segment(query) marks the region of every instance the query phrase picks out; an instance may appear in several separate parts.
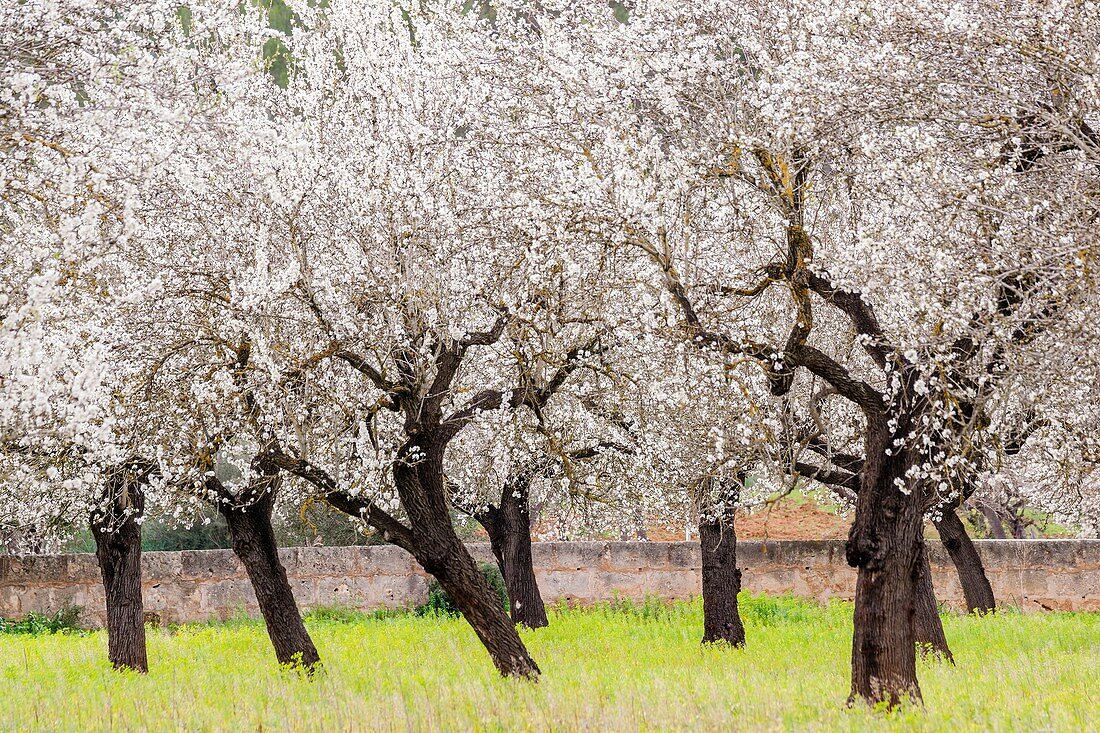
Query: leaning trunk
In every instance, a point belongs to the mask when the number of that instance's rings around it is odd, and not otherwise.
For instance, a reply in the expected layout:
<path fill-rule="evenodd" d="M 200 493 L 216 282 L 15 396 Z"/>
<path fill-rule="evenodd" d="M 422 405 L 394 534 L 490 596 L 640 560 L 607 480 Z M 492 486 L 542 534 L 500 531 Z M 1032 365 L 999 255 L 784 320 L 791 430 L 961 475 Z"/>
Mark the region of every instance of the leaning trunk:
<path fill-rule="evenodd" d="M 916 598 L 914 616 L 914 632 L 915 642 L 919 650 L 924 654 L 938 655 L 950 662 L 954 662 L 945 634 L 941 619 L 939 615 L 926 548 L 922 542 L 919 564 L 920 571 L 916 591 Z"/>
<path fill-rule="evenodd" d="M 736 538 L 734 522 L 734 503 L 723 503 L 713 509 L 713 517 L 704 512 L 700 517 L 699 536 L 702 560 L 702 590 L 704 621 L 703 643 L 725 642 L 736 647 L 745 645 L 745 630 L 739 615 L 737 600 L 741 587 L 741 572 L 736 565 Z"/>
<path fill-rule="evenodd" d="M 279 663 L 286 666 L 301 667 L 311 671 L 320 664 L 319 655 L 305 627 L 284 568 L 280 561 L 271 521 L 274 498 L 272 492 L 268 492 L 243 508 L 220 504 L 219 509 L 226 520 L 232 539 L 233 550 L 244 566 L 251 582 Z"/>
<path fill-rule="evenodd" d="M 118 482 L 115 496 L 109 496 L 109 505 L 104 517 L 93 517 L 90 526 L 96 545 L 96 555 L 105 589 L 109 659 L 115 669 L 148 673 L 148 667 L 141 587 L 141 534 L 139 521 L 144 507 L 144 496 L 139 486 L 122 480 Z"/>
<path fill-rule="evenodd" d="M 480 639 L 501 675 L 537 679 L 540 671 L 521 640 L 515 626 L 506 614 L 497 595 L 492 591 L 472 557 L 454 531 L 446 498 L 442 467 L 443 446 L 425 438 L 418 448 L 415 444 L 404 445 L 394 468 L 395 483 L 410 523 L 414 556 L 425 570 L 436 578 Z M 408 454 L 418 455 L 415 462 L 406 458 Z"/>
<path fill-rule="evenodd" d="M 941 519 L 935 523 L 944 547 L 947 551 L 958 573 L 968 612 L 980 614 L 993 613 L 996 607 L 994 593 L 984 570 L 984 566 L 973 542 L 968 535 L 962 522 L 954 508 L 945 508 Z"/>
<path fill-rule="evenodd" d="M 537 679 L 540 670 L 525 648 L 512 621 L 506 615 L 498 597 L 491 589 L 478 569 L 472 557 L 448 524 L 447 529 L 454 539 L 439 536 L 444 532 L 437 532 L 438 541 L 418 542 L 418 550 L 428 544 L 430 550 L 426 553 L 417 553 L 416 558 L 426 570 L 436 578 L 480 639 L 501 675 Z"/>
<path fill-rule="evenodd" d="M 898 452 L 893 443 L 893 431 L 889 430 L 884 415 L 869 415 L 868 420 L 865 460 L 853 523 L 846 548 L 847 562 L 858 570 L 855 604 L 852 656 L 852 684 L 849 702 L 859 698 L 873 704 L 884 702 L 892 708 L 905 698 L 920 701 L 920 692 L 916 674 L 916 649 L 913 628 L 915 592 L 921 571 L 921 545 L 922 507 L 918 490 L 905 492 L 899 486 L 917 489 L 905 475 L 912 462 L 907 450 Z M 901 424 L 896 430 L 904 435 L 909 425 Z"/>

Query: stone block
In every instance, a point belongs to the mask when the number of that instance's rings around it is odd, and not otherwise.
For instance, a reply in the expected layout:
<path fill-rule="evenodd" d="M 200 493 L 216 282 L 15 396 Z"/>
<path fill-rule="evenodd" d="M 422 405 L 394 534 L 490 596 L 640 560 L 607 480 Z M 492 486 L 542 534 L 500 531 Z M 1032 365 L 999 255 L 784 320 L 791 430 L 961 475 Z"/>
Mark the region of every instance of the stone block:
<path fill-rule="evenodd" d="M 182 575 L 183 567 L 182 552 L 149 552 L 142 554 L 142 572 L 144 580 L 159 582 L 176 580 Z"/>
<path fill-rule="evenodd" d="M 554 559 L 554 555 L 552 543 L 534 542 L 532 545 L 532 554 L 533 566 L 536 568 L 548 568 L 553 567 Z"/>
<path fill-rule="evenodd" d="M 800 566 L 807 569 L 816 565 L 835 565 L 839 561 L 844 563 L 844 552 L 843 543 L 833 540 L 825 541 L 786 541 L 769 543 L 763 551 L 770 562 L 780 563 L 789 566 Z"/>
<path fill-rule="evenodd" d="M 66 567 L 66 583 L 81 583 L 98 584 L 102 582 L 102 578 L 96 556 L 88 553 L 69 555 Z"/>
<path fill-rule="evenodd" d="M 69 556 L 59 555 L 45 555 L 29 556 L 11 556 L 4 558 L 8 561 L 0 566 L 3 573 L 0 577 L 0 583 L 11 584 L 38 584 L 62 582 L 66 582 L 68 572 L 67 568 Z"/>
<path fill-rule="evenodd" d="M 600 542 L 554 542 L 545 544 L 550 546 L 554 560 L 551 567 L 558 570 L 578 570 L 584 568 L 595 568 L 605 563 L 609 555 L 608 543 Z"/>
<path fill-rule="evenodd" d="M 618 597 L 643 598 L 647 595 L 647 587 L 645 581 L 645 573 L 633 572 L 599 571 L 595 578 L 593 599 L 608 600 Z"/>
<path fill-rule="evenodd" d="M 489 543 L 481 542 L 471 543 L 466 544 L 467 549 L 477 563 L 490 563 L 495 564 L 495 560 Z"/>
<path fill-rule="evenodd" d="M 701 591 L 701 576 L 698 571 L 679 569 L 674 570 L 648 571 L 644 577 L 644 595 L 655 595 L 663 598 L 676 599 L 683 599 L 699 595 Z"/>
<path fill-rule="evenodd" d="M 313 578 L 289 577 L 289 582 L 296 601 L 300 607 L 312 606 L 318 604 L 317 597 L 317 589 L 318 579 Z"/>
<path fill-rule="evenodd" d="M 1019 599 L 1023 597 L 1023 590 L 1019 570 L 1002 567 L 992 567 L 986 566 L 987 576 L 999 606 L 1004 598 L 1015 598 Z"/>
<path fill-rule="evenodd" d="M 347 578 L 343 580 L 325 578 L 318 581 L 318 602 L 323 605 L 348 606 L 366 610 L 376 608 L 394 608 L 414 606 L 427 600 L 427 580 L 420 576 L 380 576 Z"/>
<path fill-rule="evenodd" d="M 1076 548 L 1074 553 L 1076 558 L 1075 563 L 1076 567 L 1094 572 L 1100 571 L 1100 541 L 1096 540 L 1081 540 L 1076 542 Z"/>
<path fill-rule="evenodd" d="M 762 573 L 753 573 L 745 572 L 743 576 L 743 588 L 756 593 L 764 592 L 772 594 L 780 594 L 793 592 L 796 582 L 796 575 L 794 571 L 787 569 L 780 569 Z"/>
<path fill-rule="evenodd" d="M 202 582 L 177 581 L 149 582 L 143 584 L 143 603 L 146 611 L 157 613 L 164 622 L 178 623 L 198 618 L 203 611 L 201 590 Z"/>
<path fill-rule="evenodd" d="M 105 597 L 101 587 L 98 587 L 98 594 L 94 593 L 92 586 L 84 585 L 65 585 L 50 588 L 48 605 L 50 612 L 54 613 L 66 607 L 78 607 L 83 610 L 97 610 L 99 606 L 105 611 Z"/>
<path fill-rule="evenodd" d="M 925 545 L 927 557 L 930 565 L 935 572 L 938 569 L 944 570 L 954 566 L 949 554 L 944 547 L 942 542 L 926 540 Z"/>
<path fill-rule="evenodd" d="M 278 551 L 279 560 L 289 577 L 293 577 L 299 575 L 299 557 L 300 551 L 305 548 L 292 547 L 288 548 L 280 548 Z"/>
<path fill-rule="evenodd" d="M 258 609 L 258 603 L 251 583 L 244 579 L 226 579 L 208 582 L 201 585 L 200 590 L 200 607 L 202 611 L 216 613 L 219 618 L 226 618 L 233 615 L 237 610 L 243 608 L 247 613 L 254 614 Z"/>
<path fill-rule="evenodd" d="M 1018 570 L 1019 586 L 1024 597 L 1045 597 L 1048 593 L 1048 581 L 1051 576 L 1051 571 L 1046 569 L 1029 569 Z"/>
<path fill-rule="evenodd" d="M 21 614 L 20 594 L 18 586 L 8 585 L 0 585 L 0 618 L 14 618 Z"/>
<path fill-rule="evenodd" d="M 344 577 L 361 574 L 362 570 L 360 566 L 358 553 L 343 547 L 298 547 L 295 574 L 300 577 Z"/>
<path fill-rule="evenodd" d="M 1072 540 L 1017 540 L 1017 555 L 1021 568 L 1041 568 L 1055 570 L 1062 568 L 1073 568 L 1077 562 L 1077 542 Z"/>
<path fill-rule="evenodd" d="M 978 540 L 974 543 L 981 557 L 983 564 L 987 569 L 1004 568 L 1016 568 L 1020 566 L 1019 551 L 1019 540 Z"/>
<path fill-rule="evenodd" d="M 1094 574 L 1089 577 L 1082 578 L 1077 572 L 1052 572 L 1047 579 L 1047 589 L 1049 597 L 1063 599 L 1072 605 L 1072 610 L 1083 610 L 1082 606 L 1086 605 L 1090 598 L 1100 598 L 1100 574 Z"/>
<path fill-rule="evenodd" d="M 953 566 L 949 568 L 933 568 L 933 583 L 936 599 L 942 603 L 947 603 L 954 606 L 961 602 L 964 604 L 964 596 L 958 574 Z"/>
<path fill-rule="evenodd" d="M 243 567 L 231 550 L 187 550 L 179 553 L 181 557 L 181 564 L 180 577 L 184 579 L 216 579 L 242 578 L 246 575 Z"/>
<path fill-rule="evenodd" d="M 360 572 L 367 575 L 406 575 L 422 571 L 410 553 L 396 546 L 390 545 L 381 545 L 362 548 L 357 548 L 360 555 Z"/>
<path fill-rule="evenodd" d="M 44 585 L 21 585 L 11 587 L 15 594 L 15 616 L 20 617 L 31 612 L 48 614 L 56 610 L 52 606 L 51 595 L 52 587 Z"/>
<path fill-rule="evenodd" d="M 738 566 L 743 569 L 768 567 L 777 563 L 779 550 L 777 542 L 752 541 L 738 542 L 737 552 L 738 556 Z"/>
<path fill-rule="evenodd" d="M 669 567 L 673 569 L 686 569 L 697 570 L 701 568 L 701 549 L 698 542 L 677 542 L 675 543 L 669 543 L 668 549 L 669 559 Z"/>
<path fill-rule="evenodd" d="M 653 569 L 666 569 L 669 565 L 669 543 L 659 542 L 633 541 L 607 543 L 608 554 L 601 567 L 617 571 L 637 571 Z"/>
<path fill-rule="evenodd" d="M 429 582 L 426 577 L 419 575 L 411 575 L 406 577 L 405 582 L 405 607 L 415 607 L 426 603 L 428 599 L 428 588 Z"/>
<path fill-rule="evenodd" d="M 550 602 L 561 600 L 578 600 L 587 601 L 596 598 L 595 584 L 596 572 L 592 570 L 550 570 L 537 575 L 538 584 L 545 601 Z"/>

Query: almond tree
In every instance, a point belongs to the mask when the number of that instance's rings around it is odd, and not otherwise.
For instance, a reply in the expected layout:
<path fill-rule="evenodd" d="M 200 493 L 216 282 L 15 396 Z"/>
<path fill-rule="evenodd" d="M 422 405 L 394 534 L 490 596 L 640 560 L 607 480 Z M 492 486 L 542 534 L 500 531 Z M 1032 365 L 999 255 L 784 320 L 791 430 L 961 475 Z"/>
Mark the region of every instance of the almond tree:
<path fill-rule="evenodd" d="M 131 267 L 157 273 L 164 292 L 142 322 L 148 344 L 158 323 L 174 335 L 149 374 L 187 412 L 186 451 L 209 496 L 224 503 L 216 467 L 226 450 L 250 455 L 242 480 L 249 493 L 269 494 L 278 475 L 294 475 L 298 486 L 378 528 L 388 540 L 410 551 L 456 601 L 503 674 L 534 678 L 539 671 L 453 530 L 444 468 L 449 445 L 464 429 L 495 409 L 532 409 L 535 391 L 551 386 L 526 383 L 509 344 L 545 336 L 532 354 L 546 374 L 567 365 L 599 316 L 598 299 L 585 296 L 583 273 L 598 272 L 600 251 L 543 201 L 555 187 L 554 157 L 513 120 L 526 101 L 491 83 L 500 74 L 500 38 L 491 27 L 457 13 L 401 13 L 384 4 L 346 4 L 300 10 L 303 28 L 287 43 L 295 63 L 284 92 L 259 73 L 246 77 L 218 74 L 217 125 L 180 145 L 146 183 L 142 231 L 129 248 Z M 550 308 L 554 293 L 578 293 L 577 301 Z"/>
<path fill-rule="evenodd" d="M 4 452 L 11 469 L 5 475 L 5 512 L 21 534 L 55 542 L 69 527 L 91 522 L 106 591 L 110 658 L 117 668 L 147 669 L 140 589 L 140 523 L 143 501 L 139 486 L 149 475 L 148 461 L 137 454 L 115 390 L 125 383 L 127 371 L 111 361 L 111 339 L 102 335 L 109 319 L 102 317 L 119 295 L 118 282 L 104 277 L 106 258 L 133 232 L 136 168 L 127 143 L 137 129 L 147 135 L 155 125 L 180 126 L 177 105 L 193 87 L 173 83 L 195 66 L 180 50 L 172 31 L 178 8 L 166 3 L 25 2 L 0 7 L 0 67 L 5 89 L 0 105 L 0 227 L 4 320 L 0 344 Z"/>
<path fill-rule="evenodd" d="M 1043 67 L 1019 49 L 1053 44 L 1087 60 L 1096 56 L 1077 15 L 1031 6 L 1022 16 L 896 3 L 871 11 L 858 4 L 735 5 L 717 1 L 684 8 L 638 5 L 627 26 L 608 31 L 600 19 L 543 26 L 547 47 L 532 75 L 544 74 L 566 89 L 572 114 L 560 126 L 562 139 L 573 144 L 579 186 L 572 199 L 578 219 L 605 234 L 616 248 L 635 248 L 650 260 L 689 341 L 734 361 L 751 360 L 763 370 L 776 397 L 785 397 L 804 380 L 824 386 L 861 415 L 856 515 L 847 546 L 847 561 L 859 570 L 852 663 L 852 697 L 892 704 L 919 696 L 915 663 L 914 615 L 927 565 L 921 534 L 924 515 L 951 500 L 987 435 L 985 409 L 1026 354 L 1070 337 L 1063 315 L 1088 299 L 1095 240 L 1087 229 L 1096 205 L 1079 170 L 1087 161 L 1083 144 L 1008 138 L 994 121 L 1009 100 L 1030 110 L 1046 85 Z M 968 83 L 989 60 L 989 44 L 980 38 L 998 38 L 999 94 L 976 93 Z M 1090 65 L 1064 65 L 1074 90 L 1095 90 Z M 1077 194 L 1054 206 L 1046 194 L 1053 179 L 1067 183 Z M 1062 123 L 1063 134 L 1086 135 L 1077 121 L 1089 108 Z M 980 22 L 996 18 L 1006 33 L 990 36 Z M 546 112 L 559 122 L 565 115 L 557 105 Z"/>

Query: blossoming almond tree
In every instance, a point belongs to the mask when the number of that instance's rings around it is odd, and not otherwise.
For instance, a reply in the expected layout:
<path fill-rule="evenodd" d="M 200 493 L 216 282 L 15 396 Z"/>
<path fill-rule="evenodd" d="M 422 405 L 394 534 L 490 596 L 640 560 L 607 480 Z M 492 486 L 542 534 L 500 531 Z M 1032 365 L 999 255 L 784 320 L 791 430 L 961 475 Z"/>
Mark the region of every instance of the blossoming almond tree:
<path fill-rule="evenodd" d="M 1009 109 L 1033 109 L 1046 91 L 1044 68 L 1019 49 L 1052 43 L 1083 60 L 1096 57 L 1076 14 L 1035 7 L 1017 16 L 939 6 L 796 3 L 782 6 L 713 2 L 687 8 L 638 4 L 628 26 L 583 34 L 572 27 L 599 28 L 601 23 L 545 25 L 547 67 L 561 64 L 556 83 L 569 90 L 571 117 L 552 107 L 588 181 L 574 195 L 577 216 L 618 246 L 638 248 L 654 264 L 690 342 L 761 365 L 776 396 L 788 395 L 802 379 L 818 383 L 855 407 L 862 418 L 856 513 L 846 552 L 858 572 L 851 697 L 892 703 L 917 696 L 913 622 L 920 578 L 927 575 L 921 531 L 924 513 L 949 501 L 983 434 L 983 406 L 1038 338 L 1057 340 L 1064 315 L 1089 295 L 1095 242 L 1087 227 L 1096 203 L 1083 187 L 1089 107 L 1060 123 L 1066 143 L 1048 135 L 1014 140 L 986 122 Z M 979 77 L 989 49 L 974 18 L 996 18 L 1005 31 L 998 94 L 976 94 L 962 80 Z M 1039 192 L 1052 174 L 1083 192 L 1056 207 Z M 1062 69 L 1079 77 L 1070 87 L 1087 97 L 1096 88 L 1088 65 Z"/>
<path fill-rule="evenodd" d="M 132 261 L 163 265 L 162 294 L 147 312 L 175 333 L 198 323 L 199 332 L 171 346 L 157 370 L 176 375 L 177 393 L 210 392 L 185 436 L 207 435 L 192 446 L 211 492 L 218 495 L 217 454 L 238 449 L 252 456 L 244 483 L 268 493 L 277 473 L 292 474 L 329 502 L 379 528 L 387 539 L 409 550 L 455 599 L 503 674 L 533 677 L 539 672 L 453 530 L 443 463 L 452 440 L 488 410 L 530 408 L 535 392 L 557 384 L 525 385 L 512 344 L 538 338 L 539 369 L 566 377 L 598 314 L 578 277 L 597 268 L 601 249 L 570 229 L 557 208 L 541 203 L 555 182 L 555 158 L 512 119 L 525 102 L 494 82 L 500 72 L 498 41 L 489 26 L 459 13 L 402 13 L 385 4 L 334 4 L 322 9 L 299 8 L 303 31 L 287 41 L 295 66 L 284 92 L 258 72 L 249 78 L 217 76 L 220 127 L 178 148 L 148 181 L 142 237 L 130 247 Z M 233 360 L 202 378 L 197 361 Z M 556 292 L 578 298 L 564 308 L 550 307 Z M 213 410 L 215 391 L 226 396 L 225 410 Z M 219 414 L 237 427 L 219 427 Z"/>
<path fill-rule="evenodd" d="M 179 9 L 171 3 L 6 3 L 0 9 L 0 67 L 4 80 L 0 103 L 0 232 L 2 243 L 4 324 L 0 344 L 3 386 L 3 446 L 11 469 L 5 476 L 5 489 L 14 492 L 3 508 L 21 534 L 56 540 L 67 528 L 90 520 L 106 589 L 110 658 L 117 668 L 147 669 L 141 606 L 139 529 L 143 502 L 139 486 L 148 476 L 148 462 L 139 457 L 116 391 L 125 382 L 127 369 L 113 362 L 105 312 L 131 292 L 106 276 L 108 256 L 132 234 L 139 168 L 127 145 L 134 133 L 147 134 L 151 125 L 180 125 L 177 106 L 192 90 L 180 74 L 194 67 L 172 31 Z"/>

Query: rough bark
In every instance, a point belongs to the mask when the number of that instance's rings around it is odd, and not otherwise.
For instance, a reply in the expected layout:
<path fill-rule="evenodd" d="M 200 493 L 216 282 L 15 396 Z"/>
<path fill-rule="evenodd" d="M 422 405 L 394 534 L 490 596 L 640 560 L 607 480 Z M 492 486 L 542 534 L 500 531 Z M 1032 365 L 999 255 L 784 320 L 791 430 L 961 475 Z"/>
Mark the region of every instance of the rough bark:
<path fill-rule="evenodd" d="M 529 628 L 539 628 L 549 626 L 546 609 L 534 574 L 530 517 L 527 488 L 529 480 L 522 476 L 507 485 L 502 493 L 499 507 L 489 506 L 485 512 L 478 512 L 475 516 L 488 533 L 492 551 L 503 576 L 510 600 L 510 612 L 513 623 L 523 625 Z"/>
<path fill-rule="evenodd" d="M 897 484 L 912 485 L 904 478 L 913 461 L 908 451 L 896 451 L 886 418 L 872 413 L 868 418 L 864 469 L 853 522 L 846 548 L 847 562 L 858 570 L 853 633 L 851 702 L 858 698 L 872 704 L 879 703 L 895 706 L 905 699 L 920 700 L 920 691 L 916 674 L 916 648 L 913 626 L 915 595 L 921 567 L 922 502 L 918 491 L 903 492 Z M 901 435 L 908 430 L 908 421 L 902 419 L 897 429 Z"/>
<path fill-rule="evenodd" d="M 941 619 L 939 615 L 926 548 L 922 542 L 920 554 L 918 584 L 916 590 L 916 602 L 914 616 L 914 637 L 919 651 L 926 655 L 938 655 L 950 662 L 954 662 L 945 634 Z"/>
<path fill-rule="evenodd" d="M 942 542 L 950 557 L 958 573 L 969 613 L 985 614 L 994 612 L 996 608 L 995 597 L 990 583 L 985 573 L 983 564 L 975 546 L 954 508 L 945 508 L 942 516 L 935 524 Z"/>
<path fill-rule="evenodd" d="M 454 531 L 446 498 L 442 468 L 444 441 L 436 442 L 422 435 L 418 445 L 410 442 L 403 447 L 394 468 L 395 484 L 409 519 L 413 540 L 413 555 L 425 570 L 436 578 L 474 630 L 502 675 L 536 679 L 541 671 L 526 649 L 514 625 L 501 607 L 499 600 L 479 571 L 474 560 Z"/>
<path fill-rule="evenodd" d="M 96 544 L 96 554 L 102 577 L 106 599 L 108 646 L 109 659 L 115 669 L 148 673 L 148 667 L 141 586 L 141 533 L 139 521 L 144 509 L 144 497 L 139 484 L 127 481 L 120 471 L 119 477 L 113 480 L 108 493 L 106 510 L 103 516 L 93 516 L 89 526 Z"/>
<path fill-rule="evenodd" d="M 280 560 L 271 520 L 274 503 L 274 489 L 269 487 L 252 496 L 249 504 L 237 507 L 231 503 L 219 502 L 219 510 L 226 520 L 232 539 L 233 550 L 244 566 L 251 582 L 264 619 L 267 631 L 279 663 L 286 666 L 299 667 L 311 672 L 320 665 L 319 654 L 305 627 L 284 568 Z"/>
<path fill-rule="evenodd" d="M 702 561 L 702 591 L 704 618 L 704 628 L 703 643 L 724 642 L 739 648 L 745 644 L 745 630 L 738 611 L 737 598 L 741 588 L 741 572 L 737 566 L 735 526 L 734 522 L 736 493 L 720 497 L 720 501 L 708 511 L 700 512 L 699 537 Z"/>

